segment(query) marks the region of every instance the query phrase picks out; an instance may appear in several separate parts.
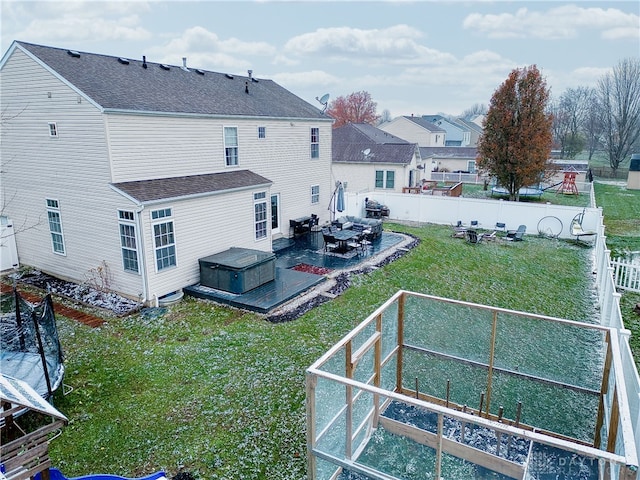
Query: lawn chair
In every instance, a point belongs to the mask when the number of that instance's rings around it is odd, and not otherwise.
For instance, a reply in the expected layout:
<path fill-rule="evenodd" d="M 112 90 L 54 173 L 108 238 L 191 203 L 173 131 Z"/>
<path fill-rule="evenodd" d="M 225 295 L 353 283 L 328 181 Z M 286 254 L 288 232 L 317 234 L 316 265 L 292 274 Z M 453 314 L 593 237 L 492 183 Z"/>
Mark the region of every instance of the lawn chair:
<path fill-rule="evenodd" d="M 495 229 L 498 233 L 498 231 L 504 234 L 508 233 L 507 232 L 506 228 L 506 224 L 501 222 L 496 222 L 495 227 Z"/>
<path fill-rule="evenodd" d="M 526 231 L 526 226 L 524 225 L 520 225 L 517 230 L 511 230 L 507 232 L 506 240 L 511 241 L 522 241 L 524 235 Z"/>
<path fill-rule="evenodd" d="M 484 241 L 495 241 L 497 237 L 497 231 L 495 230 L 490 233 L 488 232 L 483 233 L 481 237 L 481 240 Z"/>
<path fill-rule="evenodd" d="M 325 252 L 329 252 L 334 250 L 338 247 L 337 243 L 335 239 L 331 234 L 330 230 L 325 228 L 322 229 L 322 233 L 324 244 L 324 250 Z"/>
<path fill-rule="evenodd" d="M 455 238 L 465 238 L 466 231 L 467 231 L 466 227 L 463 226 L 462 221 L 458 221 L 456 225 L 453 228 L 453 232 L 452 236 Z"/>

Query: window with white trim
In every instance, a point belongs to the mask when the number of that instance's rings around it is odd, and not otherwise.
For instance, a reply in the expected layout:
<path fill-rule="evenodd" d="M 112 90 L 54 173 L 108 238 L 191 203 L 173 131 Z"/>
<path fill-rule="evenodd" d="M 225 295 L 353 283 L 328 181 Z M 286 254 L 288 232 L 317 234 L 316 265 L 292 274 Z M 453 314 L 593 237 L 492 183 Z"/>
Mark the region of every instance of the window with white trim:
<path fill-rule="evenodd" d="M 311 203 L 314 204 L 318 204 L 320 200 L 320 186 L 318 185 L 315 185 L 311 186 Z"/>
<path fill-rule="evenodd" d="M 55 122 L 50 122 L 48 123 L 49 131 L 49 136 L 52 137 L 56 137 L 58 136 L 57 125 Z"/>
<path fill-rule="evenodd" d="M 470 173 L 476 173 L 476 162 L 473 160 L 469 160 L 471 161 L 468 161 L 467 171 Z"/>
<path fill-rule="evenodd" d="M 157 210 L 151 212 L 151 216 L 153 220 L 158 220 L 163 219 L 164 221 L 153 224 L 154 247 L 156 263 L 156 269 L 159 271 L 171 267 L 176 266 L 176 252 L 174 228 L 174 223 L 171 219 L 172 213 L 170 208 Z"/>
<path fill-rule="evenodd" d="M 395 185 L 395 172 L 391 170 L 391 171 L 376 170 L 375 175 L 375 188 L 380 188 L 393 189 Z"/>
<path fill-rule="evenodd" d="M 254 213 L 255 235 L 255 239 L 259 240 L 267 237 L 267 226 L 268 214 L 266 196 L 266 192 L 258 192 L 253 194 L 254 202 Z"/>
<path fill-rule="evenodd" d="M 130 272 L 139 273 L 139 266 L 137 246 L 136 229 L 134 218 L 134 211 L 118 210 L 119 228 L 123 266 L 124 270 Z"/>
<path fill-rule="evenodd" d="M 58 201 L 53 199 L 46 199 L 47 213 L 48 221 L 50 232 L 53 252 L 62 255 L 66 255 L 65 245 L 61 219 L 61 215 Z"/>
<path fill-rule="evenodd" d="M 319 127 L 312 127 L 310 132 L 311 154 L 311 159 L 315 159 L 319 158 Z"/>
<path fill-rule="evenodd" d="M 237 127 L 224 127 L 224 137 L 225 157 L 225 161 L 227 166 L 234 166 L 238 165 L 238 136 Z"/>
<path fill-rule="evenodd" d="M 265 139 L 266 137 L 266 127 L 264 126 L 259 126 L 258 129 L 258 138 L 261 139 Z"/>

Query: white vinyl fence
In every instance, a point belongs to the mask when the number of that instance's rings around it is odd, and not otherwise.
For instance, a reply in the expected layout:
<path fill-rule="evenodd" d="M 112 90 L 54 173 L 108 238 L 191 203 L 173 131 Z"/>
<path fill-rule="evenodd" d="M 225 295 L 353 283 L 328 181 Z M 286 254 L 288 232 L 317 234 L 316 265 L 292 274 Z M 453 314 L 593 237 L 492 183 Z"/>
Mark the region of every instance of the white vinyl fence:
<path fill-rule="evenodd" d="M 640 263 L 634 261 L 630 259 L 624 259 L 619 257 L 611 260 L 611 265 L 613 268 L 613 276 L 616 287 L 627 291 L 640 292 Z"/>
<path fill-rule="evenodd" d="M 526 234 L 538 235 L 540 226 L 551 219 L 561 227 L 559 238 L 576 238 L 571 235 L 571 222 L 577 214 L 584 213 L 583 230 L 596 230 L 601 213 L 599 209 L 591 207 L 585 208 L 581 207 L 506 201 L 498 200 L 397 193 L 375 192 L 345 193 L 346 210 L 343 214 L 365 217 L 366 198 L 373 199 L 389 207 L 391 220 L 408 221 L 446 225 L 454 225 L 459 221 L 467 225 L 472 221 L 477 221 L 480 228 L 491 229 L 498 223 L 504 223 L 508 229 L 515 230 L 521 225 L 526 225 Z M 580 241 L 594 241 L 594 236 L 589 237 L 581 237 Z"/>

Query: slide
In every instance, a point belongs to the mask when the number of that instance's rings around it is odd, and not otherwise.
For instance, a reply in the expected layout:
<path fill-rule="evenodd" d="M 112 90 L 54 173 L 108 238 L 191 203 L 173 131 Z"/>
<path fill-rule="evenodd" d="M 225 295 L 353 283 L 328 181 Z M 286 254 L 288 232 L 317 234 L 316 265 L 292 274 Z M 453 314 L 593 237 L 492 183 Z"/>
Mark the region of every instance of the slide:
<path fill-rule="evenodd" d="M 95 474 L 70 478 L 65 477 L 57 468 L 49 468 L 50 476 L 50 480 L 166 480 L 165 473 L 161 471 L 150 475 L 134 479 L 115 475 L 105 474 Z M 35 477 L 36 480 L 42 480 L 42 476 L 39 472 Z"/>

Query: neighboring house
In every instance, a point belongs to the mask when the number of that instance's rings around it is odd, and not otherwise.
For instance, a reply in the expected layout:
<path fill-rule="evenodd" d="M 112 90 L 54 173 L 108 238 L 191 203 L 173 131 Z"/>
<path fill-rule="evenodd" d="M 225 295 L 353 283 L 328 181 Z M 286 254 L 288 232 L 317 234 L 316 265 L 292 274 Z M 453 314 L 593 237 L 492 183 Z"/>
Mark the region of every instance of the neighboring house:
<path fill-rule="evenodd" d="M 477 149 L 474 147 L 420 147 L 420 153 L 422 158 L 428 165 L 431 164 L 431 171 L 463 172 L 476 173 L 476 163 Z"/>
<path fill-rule="evenodd" d="M 236 246 L 271 252 L 273 237 L 289 235 L 289 219 L 315 214 L 326 219 L 332 189 L 330 176 L 332 120 L 315 107 L 270 80 L 192 69 L 156 63 L 29 44 L 15 41 L 1 59 L 2 165 L 2 214 L 13 220 L 20 263 L 78 283 L 97 276 L 104 287 L 147 303 L 200 280 L 198 259 Z"/>
<path fill-rule="evenodd" d="M 382 124 L 379 128 L 409 142 L 418 144 L 419 147 L 444 147 L 446 139 L 446 131 L 428 120 L 421 117 L 407 116 L 402 116 L 396 118 L 389 122 Z"/>
<path fill-rule="evenodd" d="M 403 188 L 419 186 L 424 176 L 424 166 L 416 143 L 410 143 L 378 128 L 367 124 L 347 124 L 333 130 L 332 141 L 332 177 L 334 181 L 339 181 L 347 185 L 348 190 L 353 192 L 383 190 L 389 191 L 402 192 Z"/>
<path fill-rule="evenodd" d="M 453 123 L 441 115 L 423 115 L 422 117 L 427 120 L 430 121 L 439 127 L 445 130 L 446 134 L 445 139 L 445 146 L 458 146 L 465 147 L 470 145 L 470 131 L 458 124 Z"/>
<path fill-rule="evenodd" d="M 483 133 L 483 128 L 477 124 L 469 120 L 458 118 L 454 121 L 469 133 L 469 142 L 467 146 L 476 147 L 479 139 Z"/>

